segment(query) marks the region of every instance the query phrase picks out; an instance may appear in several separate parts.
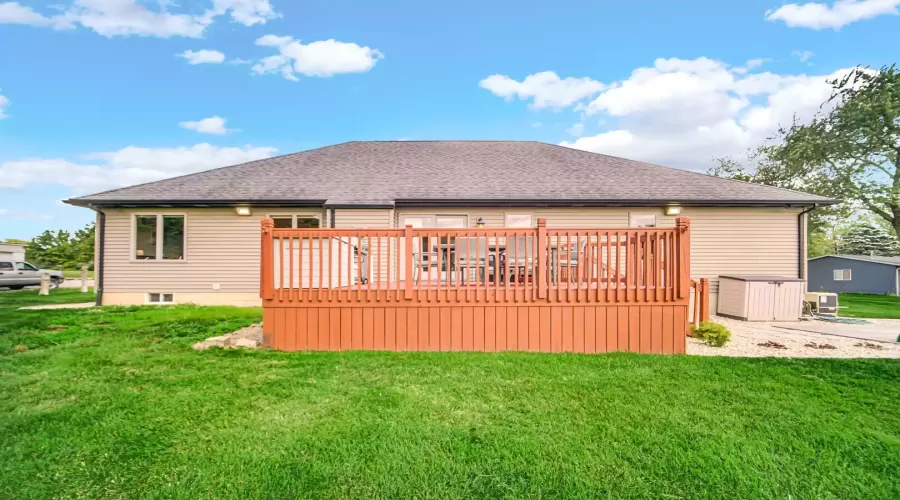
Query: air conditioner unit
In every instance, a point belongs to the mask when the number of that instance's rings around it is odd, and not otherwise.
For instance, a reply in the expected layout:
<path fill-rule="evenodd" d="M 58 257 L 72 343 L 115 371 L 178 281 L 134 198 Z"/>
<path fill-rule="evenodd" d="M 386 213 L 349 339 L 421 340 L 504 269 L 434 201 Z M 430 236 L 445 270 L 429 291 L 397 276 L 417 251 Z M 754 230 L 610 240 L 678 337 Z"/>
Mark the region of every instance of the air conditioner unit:
<path fill-rule="evenodd" d="M 837 316 L 838 312 L 838 296 L 836 293 L 816 292 L 810 292 L 805 294 L 804 301 L 806 305 L 805 309 L 815 314 L 825 316 Z"/>

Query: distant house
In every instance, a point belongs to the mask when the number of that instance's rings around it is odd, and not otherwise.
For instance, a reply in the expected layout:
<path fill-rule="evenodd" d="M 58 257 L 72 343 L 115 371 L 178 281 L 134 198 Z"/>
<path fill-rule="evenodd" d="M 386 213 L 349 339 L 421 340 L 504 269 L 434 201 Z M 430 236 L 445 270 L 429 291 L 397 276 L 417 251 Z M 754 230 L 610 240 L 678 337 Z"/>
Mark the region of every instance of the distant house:
<path fill-rule="evenodd" d="M 808 280 L 808 291 L 821 291 L 878 294 L 891 294 L 900 295 L 900 257 L 863 256 L 859 255 L 830 255 L 809 259 L 808 264 L 809 279 Z"/>
<path fill-rule="evenodd" d="M 0 260 L 17 261 L 23 261 L 25 258 L 25 245 L 1 242 L 0 243 Z"/>

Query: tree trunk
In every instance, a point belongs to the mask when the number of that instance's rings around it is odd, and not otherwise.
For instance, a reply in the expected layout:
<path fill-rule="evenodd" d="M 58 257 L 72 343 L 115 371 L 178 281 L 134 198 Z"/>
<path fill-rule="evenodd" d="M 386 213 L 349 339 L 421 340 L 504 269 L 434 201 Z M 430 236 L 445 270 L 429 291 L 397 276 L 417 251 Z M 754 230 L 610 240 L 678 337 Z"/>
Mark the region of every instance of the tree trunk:
<path fill-rule="evenodd" d="M 890 208 L 894 219 L 890 221 L 896 235 L 900 240 L 900 146 L 896 150 L 896 157 L 894 166 L 895 170 L 893 177 L 893 183 L 892 187 Z"/>

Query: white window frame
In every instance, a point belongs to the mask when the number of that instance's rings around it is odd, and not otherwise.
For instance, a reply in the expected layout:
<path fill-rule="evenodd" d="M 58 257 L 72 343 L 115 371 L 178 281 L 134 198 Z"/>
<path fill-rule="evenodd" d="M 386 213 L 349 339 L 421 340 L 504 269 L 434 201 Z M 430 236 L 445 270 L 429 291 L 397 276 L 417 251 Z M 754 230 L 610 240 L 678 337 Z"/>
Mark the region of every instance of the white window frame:
<path fill-rule="evenodd" d="M 292 221 L 291 226 L 292 230 L 297 228 L 297 220 L 301 218 L 306 219 L 314 219 L 318 220 L 319 224 L 318 229 L 324 229 L 323 224 L 322 216 L 319 214 L 286 213 L 285 213 L 275 213 L 271 214 L 267 214 L 266 217 L 271 219 L 278 218 L 286 218 L 290 217 Z"/>
<path fill-rule="evenodd" d="M 188 247 L 187 243 L 188 227 L 188 217 L 186 213 L 139 212 L 141 213 L 131 213 L 130 246 L 130 261 L 144 263 L 185 263 L 188 259 Z M 181 259 L 163 259 L 163 254 L 162 250 L 163 244 L 163 216 L 181 216 L 183 219 L 183 254 Z M 156 257 L 152 259 L 136 259 L 136 219 L 139 217 L 156 217 Z"/>
<path fill-rule="evenodd" d="M 653 228 L 657 228 L 660 227 L 659 222 L 659 216 L 657 213 L 647 212 L 630 212 L 629 214 L 628 227 L 642 227 L 647 228 L 651 226 L 638 226 L 634 224 L 633 219 L 636 217 L 654 217 L 654 223 Z"/>
<path fill-rule="evenodd" d="M 164 305 L 176 305 L 175 294 L 171 292 L 146 292 L 145 295 L 145 305 L 153 305 L 157 306 Z M 160 301 L 156 302 L 151 301 L 150 298 L 153 294 L 159 295 Z M 170 295 L 173 299 L 169 302 L 163 301 L 163 297 L 166 295 Z"/>
<path fill-rule="evenodd" d="M 833 281 L 852 281 L 852 269 L 833 269 Z"/>
<path fill-rule="evenodd" d="M 531 213 L 521 212 L 509 212 L 504 214 L 504 227 L 509 228 L 517 229 L 536 228 L 536 218 L 535 214 Z M 526 216 L 530 217 L 531 221 L 529 226 L 525 227 L 521 227 L 517 228 L 509 225 L 508 222 L 508 216 Z"/>

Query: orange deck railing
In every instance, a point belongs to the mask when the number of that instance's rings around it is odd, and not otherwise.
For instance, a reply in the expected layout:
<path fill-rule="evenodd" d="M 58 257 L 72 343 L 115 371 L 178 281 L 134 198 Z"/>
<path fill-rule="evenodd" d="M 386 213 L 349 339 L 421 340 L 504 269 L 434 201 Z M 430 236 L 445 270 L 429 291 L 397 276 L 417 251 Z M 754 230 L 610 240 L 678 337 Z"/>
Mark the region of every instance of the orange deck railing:
<path fill-rule="evenodd" d="M 548 229 L 541 218 L 537 229 L 416 229 L 408 226 L 404 229 L 273 229 L 271 219 L 262 220 L 261 297 L 266 300 L 294 303 L 393 301 L 443 302 L 524 301 L 622 303 L 668 303 L 687 298 L 689 291 L 689 220 L 680 217 L 676 228 L 606 229 Z"/>
<path fill-rule="evenodd" d="M 690 220 L 680 217 L 673 228 L 575 229 L 547 228 L 544 218 L 532 229 L 484 229 L 425 228 L 381 229 L 274 229 L 272 219 L 262 220 L 260 291 L 266 316 L 264 328 L 269 346 L 291 350 L 299 348 L 379 348 L 378 342 L 353 341 L 353 332 L 370 328 L 366 323 L 375 322 L 371 335 L 385 339 L 402 334 L 395 318 L 414 308 L 436 308 L 417 319 L 435 330 L 475 328 L 487 330 L 501 325 L 495 314 L 508 314 L 505 308 L 522 308 L 518 322 L 503 321 L 503 329 L 531 327 L 536 333 L 547 324 L 549 345 L 544 349 L 538 340 L 521 339 L 536 350 L 554 350 L 553 330 L 576 332 L 579 323 L 591 323 L 598 333 L 601 312 L 604 332 L 614 331 L 614 348 L 644 352 L 683 352 L 683 334 L 688 323 L 687 308 L 690 295 Z M 582 339 L 585 346 L 593 342 L 593 352 L 610 349 L 611 341 L 596 334 L 592 340 Z M 654 348 L 653 325 L 672 334 L 668 349 L 661 342 Z M 445 344 L 451 348 L 477 350 L 476 342 L 467 347 L 449 338 Z M 632 347 L 629 330 L 638 331 Z M 343 327 L 349 328 L 344 342 L 340 341 Z M 431 348 L 443 348 L 443 339 L 434 346 L 426 342 Z M 646 350 L 640 346 L 646 333 Z M 390 348 L 383 339 L 380 348 Z M 583 306 L 593 309 L 571 309 Z"/>

